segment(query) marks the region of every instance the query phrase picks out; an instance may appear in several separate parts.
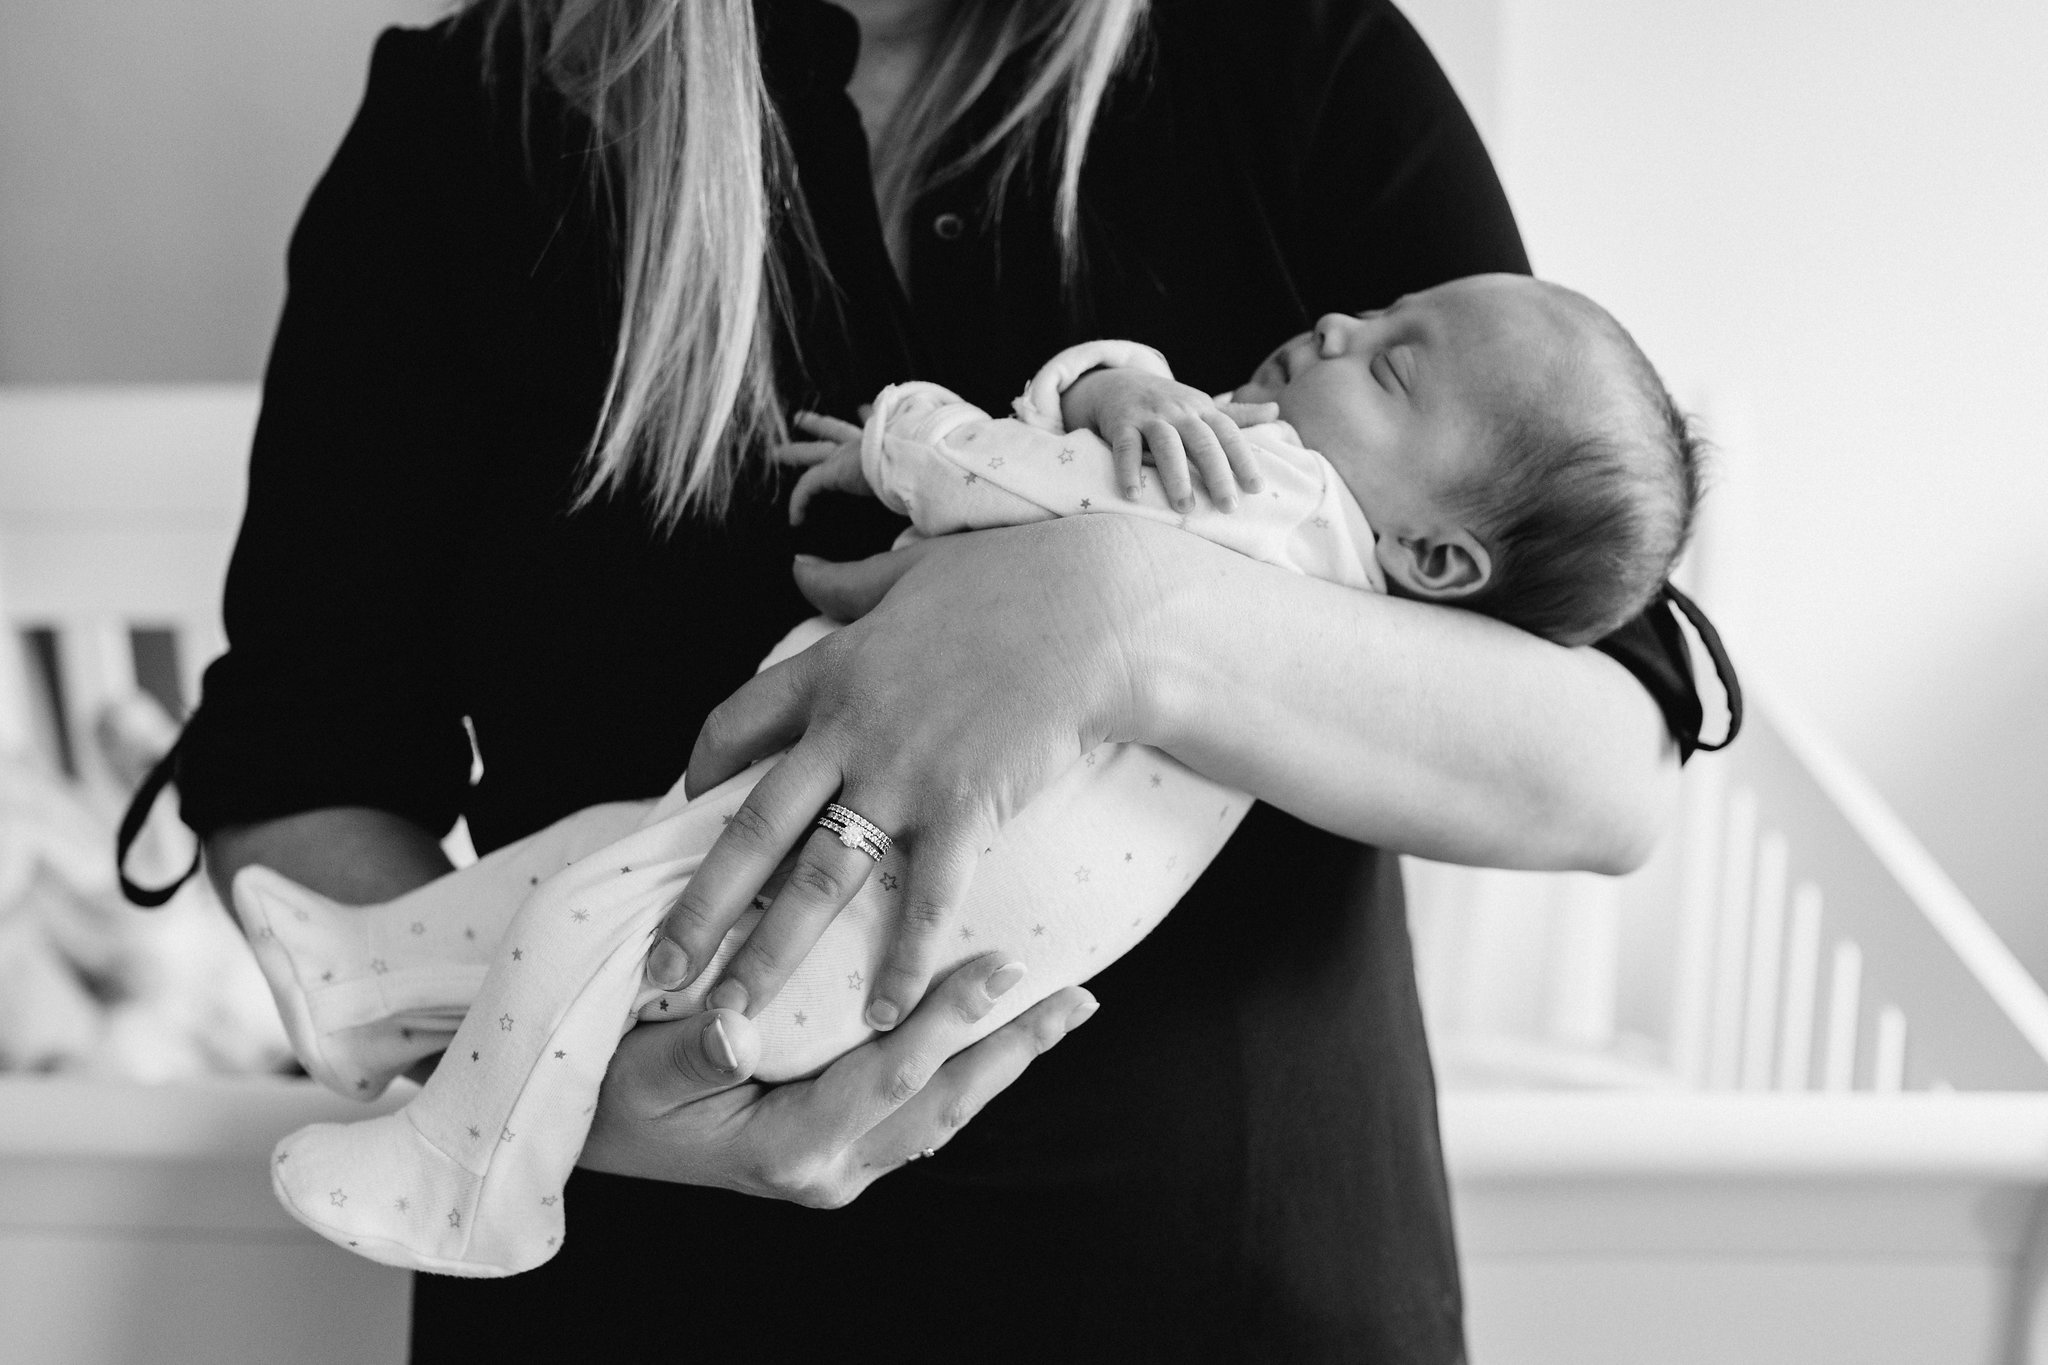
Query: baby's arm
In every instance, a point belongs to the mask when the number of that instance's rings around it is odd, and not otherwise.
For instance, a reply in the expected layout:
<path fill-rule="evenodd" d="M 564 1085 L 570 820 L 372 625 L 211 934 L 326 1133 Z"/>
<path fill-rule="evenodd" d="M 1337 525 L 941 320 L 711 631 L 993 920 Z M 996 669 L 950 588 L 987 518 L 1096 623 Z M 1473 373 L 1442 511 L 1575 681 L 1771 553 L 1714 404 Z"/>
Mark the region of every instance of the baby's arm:
<path fill-rule="evenodd" d="M 1197 476 L 1219 509 L 1233 511 L 1242 493 L 1262 491 L 1257 457 L 1237 425 L 1275 421 L 1277 405 L 1235 403 L 1176 382 L 1162 354 L 1140 343 L 1106 340 L 1069 347 L 1043 366 L 1013 406 L 1017 420 L 1052 435 L 1088 430 L 1109 444 L 1121 496 L 1135 501 L 1147 483 L 1141 465 L 1159 467 L 1169 506 L 1183 514 L 1195 509 L 1193 482 Z M 823 490 L 872 495 L 880 486 L 861 466 L 862 427 L 807 411 L 796 416 L 795 427 L 810 440 L 790 440 L 776 450 L 777 461 L 806 469 L 791 493 L 790 522 L 801 524 L 811 498 Z M 887 429 L 916 424 L 935 403 L 966 408 L 963 418 L 994 419 L 938 386 L 898 386 L 888 392 L 918 395 L 920 400 L 869 425 Z M 877 411 L 872 405 L 861 413 L 866 420 Z"/>
<path fill-rule="evenodd" d="M 1250 557 L 1345 585 L 1383 591 L 1365 518 L 1326 461 L 1286 440 L 1283 428 L 1252 434 L 1247 443 L 1259 466 L 1261 492 L 1227 515 L 1201 499 L 1186 513 L 1170 506 L 1160 482 L 1144 481 L 1136 497 L 1124 498 L 1111 449 L 1087 428 L 1064 432 L 1061 412 L 1035 397 L 1036 384 L 1017 403 L 1018 418 L 998 420 L 933 383 L 892 386 L 878 395 L 863 435 L 862 462 L 866 484 L 888 507 L 910 517 L 917 534 L 931 536 L 1105 511 L 1179 526 Z M 1047 394 L 1056 405 L 1060 390 L 1053 384 Z"/>

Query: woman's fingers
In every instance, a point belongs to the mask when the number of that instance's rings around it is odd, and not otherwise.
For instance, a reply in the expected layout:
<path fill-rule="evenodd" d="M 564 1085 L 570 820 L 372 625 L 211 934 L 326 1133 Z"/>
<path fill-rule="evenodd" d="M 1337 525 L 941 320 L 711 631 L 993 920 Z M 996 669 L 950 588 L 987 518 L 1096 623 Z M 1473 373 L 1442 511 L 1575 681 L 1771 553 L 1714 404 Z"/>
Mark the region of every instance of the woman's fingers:
<path fill-rule="evenodd" d="M 1154 418 L 1144 423 L 1142 430 L 1155 467 L 1159 470 L 1163 490 L 1171 506 L 1183 512 L 1193 510 L 1194 501 L 1187 457 L 1179 433 L 1164 418 Z"/>
<path fill-rule="evenodd" d="M 822 828 L 813 828 L 790 872 L 757 925 L 726 966 L 724 977 L 707 998 L 708 1005 L 755 1014 L 776 996 L 833 919 L 862 887 L 875 864 L 866 853 L 846 845 L 835 835 Z"/>
<path fill-rule="evenodd" d="M 926 540 L 860 560 L 838 563 L 801 555 L 794 561 L 794 576 L 799 590 L 823 615 L 844 623 L 857 620 L 874 608 L 901 577 L 916 564 L 936 541 Z"/>
<path fill-rule="evenodd" d="M 1212 502 L 1220 509 L 1227 512 L 1235 509 L 1239 502 L 1238 488 L 1227 456 L 1216 432 L 1205 419 L 1206 415 L 1183 418 L 1178 429 L 1190 460 L 1199 474 Z"/>
<path fill-rule="evenodd" d="M 1025 967 L 1001 952 L 988 952 L 962 964 L 931 990 L 896 1030 L 840 1059 L 818 1077 L 813 1102 L 823 1122 L 828 1115 L 840 1141 L 851 1145 L 916 1096 L 954 1053 L 969 1045 L 979 1023 L 999 999 L 1023 980 Z"/>
<path fill-rule="evenodd" d="M 677 1107 L 747 1082 L 758 1064 L 761 1044 L 754 1022 L 731 1010 L 707 1010 L 676 1022 L 637 1027 L 623 1036 L 608 1075 L 611 1080 L 622 1081 L 632 1093 L 660 1096 L 663 1107 Z"/>
<path fill-rule="evenodd" d="M 1092 1017 L 1098 1008 L 1095 997 L 1076 985 L 1054 993 L 996 1031 L 945 1061 L 916 1094 L 866 1133 L 855 1146 L 855 1166 L 879 1174 L 942 1148 L 995 1097 L 1021 1076 L 1031 1063 Z"/>
<path fill-rule="evenodd" d="M 788 850 L 799 841 L 840 783 L 838 767 L 801 742 L 780 762 L 770 768 L 734 813 L 668 914 L 649 956 L 648 977 L 662 989 L 679 989 L 697 977 Z M 758 1011 L 768 997 L 753 1001 L 728 993 L 711 997 L 713 1005 L 748 1012 Z"/>
<path fill-rule="evenodd" d="M 1263 482 L 1260 477 L 1256 452 L 1235 421 L 1223 411 L 1213 411 L 1204 415 L 1203 419 L 1218 441 L 1237 484 L 1247 495 L 1263 491 Z"/>
<path fill-rule="evenodd" d="M 871 1026 L 885 1031 L 895 1026 L 924 995 L 942 947 L 968 946 L 972 940 L 963 938 L 958 946 L 943 937 L 954 917 L 952 911 L 963 902 L 975 868 L 974 851 L 982 845 L 971 833 L 936 827 L 924 830 L 910 851 L 897 930 L 871 992 L 866 1016 Z"/>

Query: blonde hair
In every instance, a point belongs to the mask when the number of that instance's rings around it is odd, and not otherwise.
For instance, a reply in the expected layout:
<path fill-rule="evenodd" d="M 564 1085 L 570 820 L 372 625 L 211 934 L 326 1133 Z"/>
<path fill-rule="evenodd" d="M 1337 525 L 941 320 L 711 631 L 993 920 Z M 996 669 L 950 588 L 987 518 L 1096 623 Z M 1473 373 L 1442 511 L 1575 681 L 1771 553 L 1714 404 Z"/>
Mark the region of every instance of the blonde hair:
<path fill-rule="evenodd" d="M 788 148 L 763 78 L 753 0 L 470 0 L 492 8 L 491 23 L 518 16 L 533 67 L 588 117 L 623 209 L 623 308 L 613 367 L 585 464 L 584 500 L 634 487 L 644 492 L 659 524 L 672 526 L 692 512 L 723 514 L 750 454 L 787 435 L 773 360 L 777 329 L 789 327 L 789 263 L 779 258 L 778 239 L 793 243 L 824 273 Z M 951 0 L 926 74 L 879 139 L 874 155 L 885 231 L 900 260 L 910 207 L 929 188 L 994 158 L 990 214 L 998 213 L 1010 179 L 1029 172 L 1040 149 L 1058 159 L 1052 222 L 1069 284 L 1080 271 L 1079 182 L 1089 133 L 1112 78 L 1131 47 L 1148 0 Z M 961 115 L 1020 58 L 1029 62 L 1021 92 L 999 120 L 960 154 L 942 162 L 938 149 Z"/>

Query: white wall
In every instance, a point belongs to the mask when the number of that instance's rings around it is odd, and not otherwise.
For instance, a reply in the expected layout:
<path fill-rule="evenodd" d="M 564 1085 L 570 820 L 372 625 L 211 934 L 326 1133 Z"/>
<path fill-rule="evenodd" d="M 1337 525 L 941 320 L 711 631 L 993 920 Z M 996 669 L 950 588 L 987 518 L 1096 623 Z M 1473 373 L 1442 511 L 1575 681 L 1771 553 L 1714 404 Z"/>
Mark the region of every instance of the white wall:
<path fill-rule="evenodd" d="M 1739 660 L 1820 717 L 2038 974 L 2048 979 L 2048 536 L 2041 527 L 2048 491 L 2048 6 L 2037 0 L 1973 0 L 1938 6 L 1894 0 L 1502 0 L 1494 144 L 1539 271 L 1596 296 L 1633 330 L 1682 399 L 1710 407 L 1729 451 L 1723 509 L 1747 512 L 1745 591 L 1721 607 Z"/>
<path fill-rule="evenodd" d="M 6 0 L 0 7 L 0 383 L 252 380 L 260 369 L 282 295 L 284 245 L 301 203 L 336 145 L 360 97 L 371 39 L 387 23 L 426 21 L 446 7 L 435 0 Z"/>

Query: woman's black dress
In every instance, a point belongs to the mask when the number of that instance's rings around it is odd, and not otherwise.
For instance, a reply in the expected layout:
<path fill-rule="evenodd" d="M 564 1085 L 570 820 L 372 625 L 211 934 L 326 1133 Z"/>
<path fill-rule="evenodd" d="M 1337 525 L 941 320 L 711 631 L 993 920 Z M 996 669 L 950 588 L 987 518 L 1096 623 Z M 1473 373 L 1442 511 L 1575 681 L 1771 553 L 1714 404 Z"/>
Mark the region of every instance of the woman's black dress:
<path fill-rule="evenodd" d="M 728 523 L 660 537 L 623 501 L 566 511 L 610 360 L 619 310 L 603 195 L 590 189 L 583 130 L 546 91 L 522 97 L 515 42 L 492 51 L 475 18 L 379 41 L 362 110 L 299 223 L 225 604 L 232 651 L 212 668 L 179 768 L 185 816 L 201 832 L 317 807 L 367 804 L 443 831 L 460 812 L 485 851 L 596 801 L 659 795 L 681 771 L 701 719 L 807 609 L 787 572 L 799 548 L 841 557 L 885 549 L 898 524 L 871 503 L 841 498 L 793 534 L 776 486 L 750 487 Z M 1091 984 L 1105 1005 L 1097 1020 L 1035 1065 L 937 1157 L 885 1178 L 845 1211 L 819 1212 L 713 1191 L 580 1172 L 570 1186 L 571 1240 L 549 1266 L 504 1282 L 418 1277 L 414 1360 L 780 1359 L 1451 1362 L 1462 1354 L 1458 1275 L 1396 861 L 1260 806 L 1160 931 Z M 981 183 L 952 183 L 917 206 L 907 292 L 896 284 L 877 226 L 860 123 L 843 89 L 859 40 L 848 15 L 812 0 L 763 4 L 768 71 L 839 295 L 805 292 L 800 400 L 841 416 L 892 380 L 935 379 L 994 411 L 1059 347 L 1095 335 L 1158 345 L 1188 382 L 1220 390 L 1323 311 L 1364 309 L 1457 275 L 1527 267 L 1511 216 L 1475 132 L 1419 39 L 1392 7 L 1367 0 L 1157 0 L 1146 58 L 1100 119 L 1085 180 L 1086 308 L 1063 308 L 1044 197 L 1013 194 L 999 230 L 984 228 Z M 1640 675 L 1688 743 L 1699 711 L 1674 628 L 1661 611 L 1603 646 Z M 484 763 L 474 786 L 466 717 Z"/>

